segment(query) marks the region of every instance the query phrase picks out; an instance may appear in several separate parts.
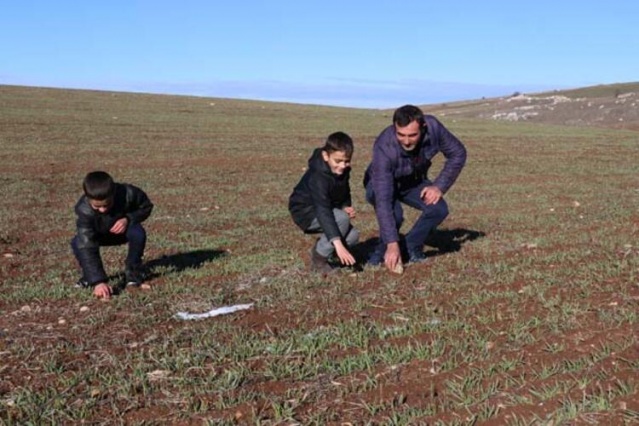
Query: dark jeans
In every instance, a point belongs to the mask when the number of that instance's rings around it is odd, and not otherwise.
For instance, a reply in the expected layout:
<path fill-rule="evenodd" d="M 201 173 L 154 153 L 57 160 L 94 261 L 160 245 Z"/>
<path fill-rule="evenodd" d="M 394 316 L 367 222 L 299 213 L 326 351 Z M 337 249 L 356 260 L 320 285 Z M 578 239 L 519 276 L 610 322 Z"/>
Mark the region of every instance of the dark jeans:
<path fill-rule="evenodd" d="M 139 269 L 141 266 L 146 243 L 146 232 L 141 224 L 135 224 L 128 226 L 125 234 L 103 234 L 98 237 L 98 243 L 100 247 L 105 246 L 114 246 L 128 244 L 128 252 L 125 264 L 127 270 L 132 270 Z M 84 272 L 87 265 L 83 265 L 79 253 L 77 245 L 77 235 L 71 241 L 71 246 L 74 254 Z"/>
<path fill-rule="evenodd" d="M 401 189 L 395 190 L 392 203 L 393 215 L 395 220 L 395 224 L 398 232 L 402 225 L 404 220 L 402 204 L 403 203 L 422 212 L 420 216 L 406 235 L 405 240 L 406 250 L 410 253 L 417 251 L 421 252 L 426 241 L 431 231 L 441 224 L 448 214 L 448 205 L 442 197 L 438 203 L 431 205 L 426 205 L 424 201 L 420 198 L 420 193 L 423 188 L 432 184 L 426 180 L 422 184 L 405 189 Z M 371 181 L 366 187 L 366 200 L 373 205 L 375 200 Z M 379 240 L 385 251 L 386 242 Z M 383 248 L 377 247 L 380 251 Z"/>

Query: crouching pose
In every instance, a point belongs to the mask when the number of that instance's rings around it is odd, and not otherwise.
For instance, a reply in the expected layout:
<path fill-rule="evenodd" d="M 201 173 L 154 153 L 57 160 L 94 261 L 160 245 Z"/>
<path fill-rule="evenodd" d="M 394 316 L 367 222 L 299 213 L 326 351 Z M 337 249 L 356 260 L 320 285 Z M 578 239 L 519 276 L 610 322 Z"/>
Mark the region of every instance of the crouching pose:
<path fill-rule="evenodd" d="M 406 105 L 399 108 L 394 112 L 392 125 L 383 130 L 374 143 L 372 160 L 365 173 L 364 183 L 367 201 L 374 206 L 379 227 L 380 243 L 368 259 L 368 263 L 372 265 L 384 264 L 392 272 L 402 263 L 401 252 L 405 250 L 407 261 L 418 264 L 426 259 L 422 249 L 428 236 L 448 215 L 448 207 L 443 196 L 452 186 L 460 174 L 466 162 L 466 150 L 463 144 L 442 124 L 434 116 L 426 115 L 417 107 L 412 105 Z M 418 210 L 422 213 L 401 242 L 399 232 L 404 220 L 402 203 Z M 447 160 L 436 178 L 432 182 L 427 176 L 433 156 L 441 152 Z"/>
<path fill-rule="evenodd" d="M 295 223 L 306 233 L 322 233 L 311 250 L 311 269 L 316 272 L 329 273 L 334 271 L 329 259 L 334 253 L 342 265 L 355 265 L 356 261 L 350 250 L 358 242 L 359 232 L 352 226 L 351 221 L 355 216 L 355 211 L 351 204 L 351 196 L 349 182 L 351 160 L 354 148 L 352 138 L 343 132 L 337 132 L 329 135 L 323 147 L 315 149 L 308 162 L 308 168 L 295 188 L 289 199 L 289 210 Z"/>
<path fill-rule="evenodd" d="M 112 293 L 112 289 L 107 283 L 107 278 L 100 254 L 100 247 L 128 244 L 128 253 L 125 263 L 125 278 L 127 286 L 139 286 L 142 282 L 142 260 L 146 243 L 146 232 L 141 223 L 150 216 L 153 205 L 144 191 L 132 185 L 123 183 L 115 183 L 108 173 L 101 171 L 95 171 L 87 174 L 83 182 L 84 193 L 75 206 L 77 232 L 71 243 L 73 252 L 82 270 L 82 276 L 75 286 L 82 287 L 92 287 L 95 297 L 108 299 Z"/>

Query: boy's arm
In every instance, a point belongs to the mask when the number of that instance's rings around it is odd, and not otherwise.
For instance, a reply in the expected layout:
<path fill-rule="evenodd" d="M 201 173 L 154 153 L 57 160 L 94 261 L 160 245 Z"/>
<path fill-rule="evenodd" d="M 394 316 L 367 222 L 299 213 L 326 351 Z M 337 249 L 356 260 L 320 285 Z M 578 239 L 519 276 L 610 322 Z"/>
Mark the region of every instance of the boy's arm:
<path fill-rule="evenodd" d="M 349 185 L 347 189 L 347 194 L 346 201 L 344 205 L 344 207 L 352 207 L 352 201 L 350 185 Z"/>
<path fill-rule="evenodd" d="M 325 180 L 311 176 L 309 180 L 309 187 L 316 215 L 319 223 L 324 233 L 330 241 L 341 238 L 340 232 L 334 217 L 332 205 L 329 194 L 330 190 L 328 183 Z"/>
<path fill-rule="evenodd" d="M 152 211 L 154 206 L 144 191 L 139 188 L 132 185 L 127 185 L 127 201 L 130 211 L 126 213 L 129 225 L 136 223 L 141 223 L 149 217 Z"/>
<path fill-rule="evenodd" d="M 78 207 L 76 210 L 77 216 L 76 226 L 77 224 L 76 238 L 78 260 L 82 268 L 84 278 L 90 286 L 102 282 L 106 282 L 107 278 L 99 252 L 99 245 L 97 241 L 97 236 L 90 217 L 84 215 Z"/>

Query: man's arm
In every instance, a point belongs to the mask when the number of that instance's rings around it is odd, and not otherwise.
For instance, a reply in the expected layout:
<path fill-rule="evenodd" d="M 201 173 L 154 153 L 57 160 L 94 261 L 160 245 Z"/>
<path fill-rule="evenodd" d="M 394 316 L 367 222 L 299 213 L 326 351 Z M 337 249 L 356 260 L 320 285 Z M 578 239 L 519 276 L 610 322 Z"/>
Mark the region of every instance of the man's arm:
<path fill-rule="evenodd" d="M 392 208 L 395 185 L 393 170 L 391 160 L 379 147 L 375 146 L 371 166 L 371 184 L 374 192 L 375 204 L 375 211 L 382 240 L 387 243 L 399 241 L 399 236 Z"/>
<path fill-rule="evenodd" d="M 373 158 L 371 166 L 372 178 L 371 182 L 375 197 L 375 210 L 380 230 L 380 236 L 386 245 L 386 250 L 384 256 L 384 263 L 387 268 L 392 271 L 396 270 L 398 264 L 401 264 L 401 254 L 399 246 L 399 235 L 393 212 L 393 201 L 395 186 L 394 168 L 391 160 L 376 143 L 373 152 Z M 390 137 L 388 133 L 384 133 L 377 139 Z"/>
<path fill-rule="evenodd" d="M 437 138 L 439 147 L 446 159 L 444 166 L 439 174 L 434 181 L 433 184 L 439 188 L 443 194 L 450 189 L 457 179 L 461 172 L 466 162 L 467 154 L 465 147 L 458 138 L 454 135 L 440 122 L 433 115 L 426 118 L 431 138 Z"/>

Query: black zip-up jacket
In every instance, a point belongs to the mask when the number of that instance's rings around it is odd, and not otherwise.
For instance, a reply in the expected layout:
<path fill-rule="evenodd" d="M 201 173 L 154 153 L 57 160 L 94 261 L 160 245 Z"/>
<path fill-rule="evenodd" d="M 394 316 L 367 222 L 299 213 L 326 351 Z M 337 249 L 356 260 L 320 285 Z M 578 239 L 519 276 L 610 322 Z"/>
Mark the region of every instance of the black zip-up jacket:
<path fill-rule="evenodd" d="M 93 209 L 85 195 L 81 197 L 75 206 L 77 233 L 77 245 L 80 263 L 84 266 L 84 279 L 91 285 L 101 282 L 106 281 L 107 277 L 103 267 L 99 252 L 99 236 L 108 235 L 111 228 L 117 220 L 127 217 L 129 226 L 137 223 L 141 223 L 149 217 L 154 206 L 144 191 L 137 187 L 126 183 L 115 183 L 113 206 L 107 212 L 101 213 Z"/>
<path fill-rule="evenodd" d="M 323 160 L 321 148 L 316 148 L 308 161 L 308 169 L 294 189 L 289 199 L 289 210 L 294 222 L 306 233 L 314 218 L 317 218 L 322 230 L 330 241 L 341 237 L 333 212 L 334 208 L 342 209 L 351 206 L 351 196 L 349 182 L 350 168 L 346 169 L 343 174 L 339 176 L 332 173 L 328 164 Z"/>

